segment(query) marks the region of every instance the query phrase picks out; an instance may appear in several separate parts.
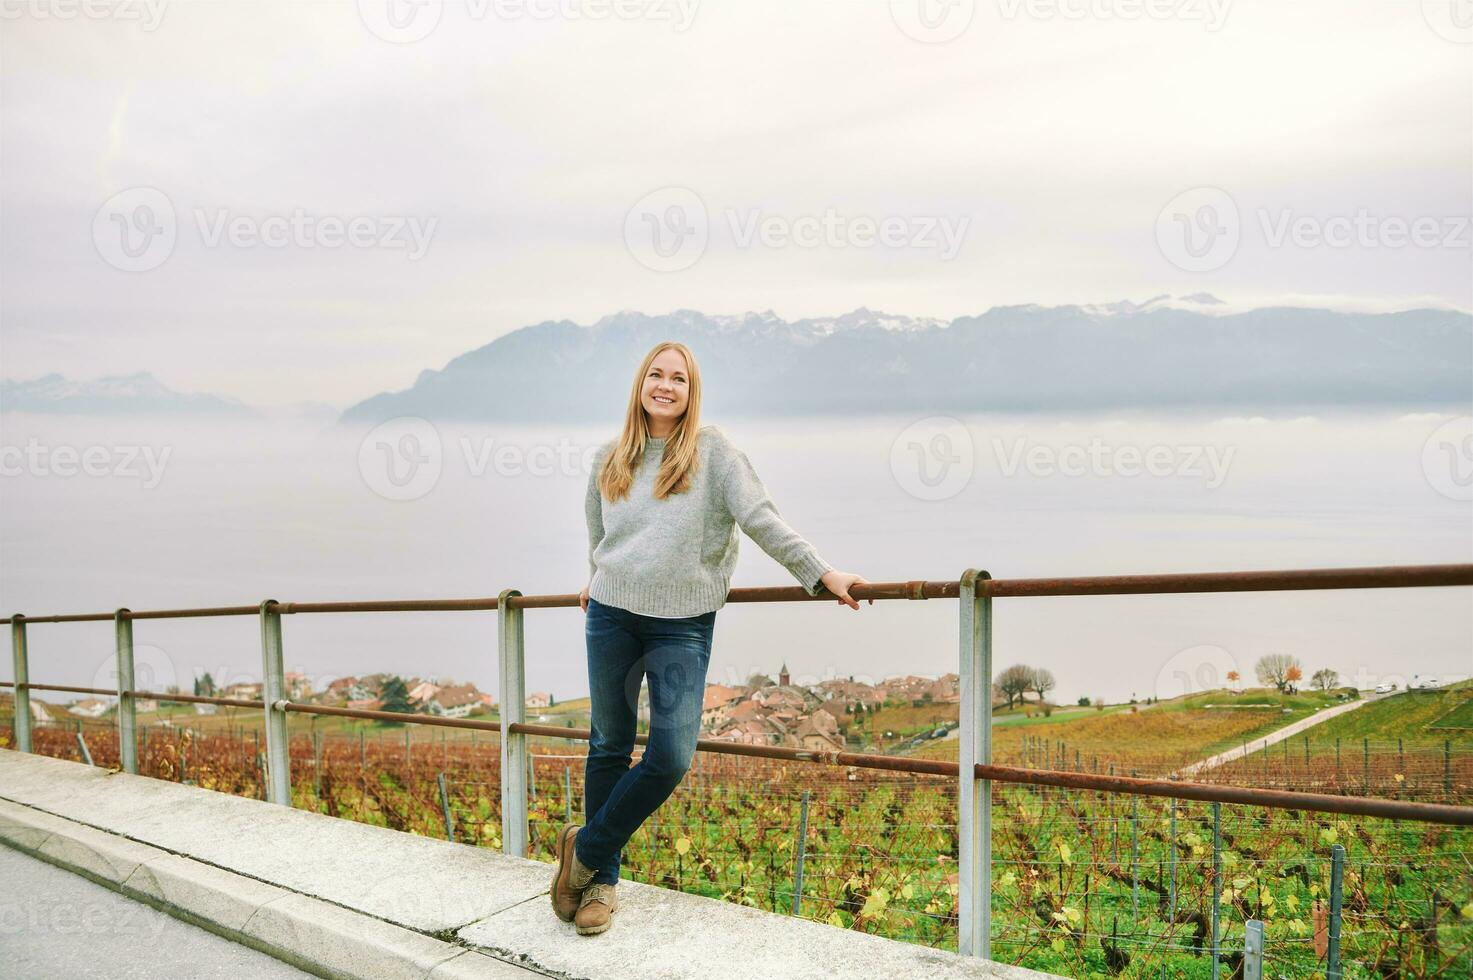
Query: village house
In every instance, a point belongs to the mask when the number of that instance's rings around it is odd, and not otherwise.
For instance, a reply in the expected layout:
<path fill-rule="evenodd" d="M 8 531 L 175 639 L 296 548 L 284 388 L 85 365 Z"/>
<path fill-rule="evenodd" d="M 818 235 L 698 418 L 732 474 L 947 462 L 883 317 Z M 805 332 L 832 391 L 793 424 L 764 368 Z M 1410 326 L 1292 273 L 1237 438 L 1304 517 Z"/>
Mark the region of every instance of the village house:
<path fill-rule="evenodd" d="M 730 709 L 740 702 L 746 692 L 744 688 L 715 684 L 708 684 L 704 692 L 701 724 L 703 729 L 712 729 L 725 720 Z"/>
<path fill-rule="evenodd" d="M 74 714 L 90 718 L 98 718 L 107 712 L 111 706 L 109 702 L 93 698 L 89 698 L 74 703 L 69 706 L 69 711 Z"/>
<path fill-rule="evenodd" d="M 363 693 L 357 696 L 365 699 L 379 697 L 383 685 L 394 675 L 381 672 L 359 677 L 358 682 Z M 407 680 L 406 687 L 419 683 L 418 677 Z"/>
<path fill-rule="evenodd" d="M 552 699 L 551 695 L 545 692 L 534 692 L 527 695 L 524 703 L 527 708 L 546 708 L 552 705 Z"/>
<path fill-rule="evenodd" d="M 263 685 L 259 682 L 240 682 L 229 685 L 219 692 L 219 696 L 232 699 L 253 700 L 260 700 L 262 696 Z"/>
<path fill-rule="evenodd" d="M 442 690 L 441 686 L 431 681 L 419 681 L 408 687 L 408 696 L 410 701 L 423 704 L 427 704 Z"/>
<path fill-rule="evenodd" d="M 757 745 L 773 745 L 796 744 L 796 740 L 789 733 L 786 727 L 780 722 L 769 717 L 758 716 L 730 723 L 711 736 L 715 739 Z"/>
<path fill-rule="evenodd" d="M 371 690 L 360 678 L 352 676 L 348 676 L 336 679 L 330 683 L 323 697 L 324 702 L 335 704 L 343 704 L 354 701 L 366 700 L 372 698 L 376 692 L 376 688 Z"/>
<path fill-rule="evenodd" d="M 930 679 L 912 675 L 902 677 L 885 679 L 876 689 L 885 697 L 904 702 L 920 700 L 933 683 Z"/>
<path fill-rule="evenodd" d="M 817 730 L 830 734 L 837 734 L 839 730 L 838 719 L 827 711 L 815 711 L 807 718 Z"/>
<path fill-rule="evenodd" d="M 728 724 L 738 724 L 767 717 L 767 713 L 760 703 L 749 700 L 740 700 L 728 708 L 724 721 Z"/>
<path fill-rule="evenodd" d="M 926 689 L 930 692 L 932 701 L 942 703 L 960 703 L 960 682 L 959 675 L 955 673 L 943 674 Z"/>
<path fill-rule="evenodd" d="M 426 705 L 429 713 L 455 718 L 468 716 L 473 709 L 481 704 L 480 694 L 472 684 L 439 688 Z"/>
<path fill-rule="evenodd" d="M 821 682 L 818 686 L 831 699 L 836 700 L 848 709 L 858 704 L 863 704 L 867 710 L 871 710 L 883 704 L 884 695 L 869 685 L 843 679 L 834 679 Z"/>
<path fill-rule="evenodd" d="M 807 699 L 801 689 L 789 687 L 772 686 L 754 691 L 750 697 L 751 701 L 773 710 L 785 709 L 797 712 L 803 710 L 807 704 Z"/>
<path fill-rule="evenodd" d="M 802 720 L 794 731 L 797 747 L 809 751 L 842 751 L 845 747 L 836 730 L 827 730 L 815 719 L 831 717 L 819 711 L 813 716 Z"/>
<path fill-rule="evenodd" d="M 812 714 L 815 719 L 821 714 L 833 720 L 832 730 L 837 732 L 840 724 L 844 719 L 845 715 L 844 705 L 833 701 L 826 701 L 818 706 Z"/>
<path fill-rule="evenodd" d="M 305 673 L 292 671 L 284 674 L 284 686 L 288 700 L 303 702 L 311 700 L 313 693 L 311 682 Z"/>

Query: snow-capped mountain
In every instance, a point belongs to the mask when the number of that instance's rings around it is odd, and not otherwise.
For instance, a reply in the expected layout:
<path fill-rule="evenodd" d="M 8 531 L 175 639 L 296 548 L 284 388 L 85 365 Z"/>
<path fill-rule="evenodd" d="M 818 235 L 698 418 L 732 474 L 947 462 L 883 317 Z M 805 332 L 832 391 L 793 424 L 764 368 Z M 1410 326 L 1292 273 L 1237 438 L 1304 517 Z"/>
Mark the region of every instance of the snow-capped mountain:
<path fill-rule="evenodd" d="M 653 344 L 670 338 L 688 344 L 700 359 L 706 409 L 715 415 L 777 415 L 1188 406 L 1252 406 L 1259 410 L 1292 405 L 1473 405 L 1473 317 L 1458 311 L 1421 309 L 1392 313 L 1361 313 L 1291 307 L 1238 310 L 1208 293 L 1093 305 L 995 307 L 982 314 L 946 321 L 888 314 L 862 308 L 838 316 L 787 321 L 770 311 L 714 316 L 687 309 L 656 316 L 626 309 L 587 326 L 553 320 L 519 329 L 453 359 L 439 370 L 425 369 L 407 390 L 381 393 L 348 408 L 339 421 L 368 424 L 403 415 L 448 419 L 566 422 L 615 417 L 623 408 L 633 367 Z"/>
<path fill-rule="evenodd" d="M 255 414 L 254 410 L 236 399 L 212 394 L 189 394 L 172 390 L 145 371 L 126 375 L 106 376 L 90 380 L 70 380 L 55 372 L 30 380 L 0 380 L 0 411 L 64 414 L 178 414 L 225 416 L 247 416 Z"/>
<path fill-rule="evenodd" d="M 0 380 L 0 412 L 118 416 L 158 415 L 213 418 L 254 418 L 295 421 L 329 425 L 339 416 L 339 409 L 326 403 L 315 401 L 300 401 L 277 406 L 255 407 L 228 396 L 204 393 L 182 393 L 169 388 L 147 371 L 124 375 L 105 376 L 89 380 L 71 380 L 56 372 L 29 380 Z"/>

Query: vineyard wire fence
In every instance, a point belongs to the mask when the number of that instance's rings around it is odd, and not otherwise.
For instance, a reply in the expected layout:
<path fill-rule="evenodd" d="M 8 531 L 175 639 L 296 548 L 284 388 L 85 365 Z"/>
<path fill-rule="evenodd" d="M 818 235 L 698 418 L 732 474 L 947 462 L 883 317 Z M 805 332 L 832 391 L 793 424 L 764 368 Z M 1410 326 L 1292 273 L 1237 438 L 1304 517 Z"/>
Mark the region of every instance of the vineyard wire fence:
<path fill-rule="evenodd" d="M 1003 961 L 1069 975 L 1210 977 L 1214 956 L 1222 978 L 1240 975 L 1248 922 L 1263 922 L 1263 976 L 1323 977 L 1331 932 L 1340 932 L 1343 976 L 1428 978 L 1470 975 L 1473 957 L 1473 831 L 1463 828 L 1041 787 L 1007 785 L 994 794 L 992 943 Z M 941 949 L 955 946 L 957 924 L 956 782 L 945 777 L 812 767 L 792 762 L 699 754 L 685 781 L 624 849 L 621 877 L 677 890 L 804 918 Z M 295 734 L 291 740 L 293 806 L 468 845 L 500 849 L 500 749 L 498 736 L 416 737 L 406 725 L 402 731 Z M 266 798 L 260 728 L 208 733 L 178 724 L 140 727 L 140 774 L 260 799 Z M 565 821 L 582 821 L 582 753 L 544 738 L 529 754 L 529 853 L 551 863 L 557 830 Z M 119 765 L 116 725 L 100 720 L 37 724 L 36 751 L 113 769 Z M 1331 918 L 1331 861 L 1337 845 L 1345 851 L 1339 922 Z M 1455 784 L 1461 802 L 1473 795 L 1467 778 Z M 1441 776 L 1427 784 L 1440 797 Z M 802 893 L 794 892 L 802 860 Z M 1262 777 L 1252 765 L 1241 776 Z"/>

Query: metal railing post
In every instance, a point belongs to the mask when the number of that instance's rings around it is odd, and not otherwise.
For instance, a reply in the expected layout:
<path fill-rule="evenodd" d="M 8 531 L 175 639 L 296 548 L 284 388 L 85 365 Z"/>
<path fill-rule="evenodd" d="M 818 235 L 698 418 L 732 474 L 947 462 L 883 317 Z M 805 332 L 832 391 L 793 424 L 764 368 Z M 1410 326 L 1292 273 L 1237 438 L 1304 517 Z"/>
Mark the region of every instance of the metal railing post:
<path fill-rule="evenodd" d="M 507 589 L 500 593 L 498 599 L 498 650 L 500 722 L 502 848 L 504 853 L 526 858 L 528 829 L 527 780 L 527 748 L 525 734 L 509 732 L 509 725 L 525 723 L 525 699 L 523 610 L 509 604 L 510 597 L 523 595 L 519 590 Z"/>
<path fill-rule="evenodd" d="M 1211 904 L 1211 980 L 1218 980 L 1220 973 L 1220 913 L 1222 868 L 1221 859 L 1221 803 L 1212 802 L 1213 830 L 1212 893 Z"/>
<path fill-rule="evenodd" d="M 13 691 L 15 747 L 19 752 L 32 752 L 32 723 L 29 690 L 27 641 L 25 620 L 23 614 L 17 613 L 11 617 L 13 658 L 13 672 L 14 686 Z"/>
<path fill-rule="evenodd" d="M 1177 837 L 1177 800 L 1173 797 L 1170 802 L 1170 867 L 1169 902 L 1169 917 L 1168 922 L 1176 922 L 1177 892 L 1177 879 L 1178 875 L 1177 862 L 1178 858 Z"/>
<path fill-rule="evenodd" d="M 975 777 L 975 765 L 991 763 L 992 597 L 978 594 L 977 582 L 991 579 L 987 572 L 968 568 L 960 578 L 959 615 L 960 741 L 958 783 L 959 881 L 958 952 L 990 960 L 991 890 L 991 781 Z"/>
<path fill-rule="evenodd" d="M 138 774 L 138 749 L 136 739 L 136 706 L 133 692 L 135 684 L 133 633 L 131 619 L 127 618 L 128 609 L 124 607 L 115 611 L 115 640 L 117 685 L 118 693 L 117 716 L 120 760 L 123 771 L 132 774 Z"/>
<path fill-rule="evenodd" d="M 1345 851 L 1342 845 L 1336 843 L 1332 848 L 1330 902 L 1327 949 L 1326 976 L 1327 980 L 1340 980 L 1342 973 L 1340 960 L 1342 931 L 1343 871 Z"/>
<path fill-rule="evenodd" d="M 1443 770 L 1444 796 L 1449 803 L 1453 801 L 1453 787 L 1451 753 L 1451 744 L 1450 739 L 1444 739 Z"/>
<path fill-rule="evenodd" d="M 1132 796 L 1131 815 L 1131 873 L 1132 921 L 1139 921 L 1139 808 L 1140 796 Z M 1138 776 L 1138 770 L 1133 768 L 1131 772 L 1132 779 Z"/>
<path fill-rule="evenodd" d="M 801 914 L 801 902 L 803 883 L 810 791 L 804 789 L 801 800 L 798 832 L 795 843 L 795 862 L 794 891 L 792 903 L 792 915 L 797 916 Z"/>
<path fill-rule="evenodd" d="M 1262 980 L 1263 974 L 1264 939 L 1264 923 L 1259 920 L 1248 920 L 1245 924 L 1245 942 L 1243 962 L 1243 980 Z"/>
<path fill-rule="evenodd" d="M 288 732 L 285 703 L 282 630 L 280 612 L 273 608 L 277 601 L 268 599 L 260 604 L 260 618 L 263 665 L 264 726 L 266 731 L 266 797 L 269 802 L 287 806 L 292 806 Z"/>
<path fill-rule="evenodd" d="M 79 754 L 82 762 L 89 766 L 95 766 L 94 762 L 79 723 L 75 735 L 79 750 Z"/>
<path fill-rule="evenodd" d="M 453 842 L 455 840 L 453 819 L 448 800 L 448 794 L 444 771 L 438 773 L 437 779 L 440 799 L 442 808 L 446 834 L 446 839 Z"/>

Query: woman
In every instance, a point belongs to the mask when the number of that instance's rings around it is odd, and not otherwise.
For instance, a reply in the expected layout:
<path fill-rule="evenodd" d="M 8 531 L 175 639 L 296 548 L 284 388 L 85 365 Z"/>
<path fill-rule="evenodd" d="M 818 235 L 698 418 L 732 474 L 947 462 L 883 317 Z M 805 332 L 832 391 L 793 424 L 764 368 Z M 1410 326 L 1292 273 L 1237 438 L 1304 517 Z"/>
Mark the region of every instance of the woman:
<path fill-rule="evenodd" d="M 717 426 L 700 427 L 701 381 L 695 357 L 683 343 L 661 342 L 644 357 L 633 384 L 621 435 L 600 447 L 593 460 L 586 502 L 591 578 L 578 597 L 585 614 L 592 733 L 585 771 L 585 826 L 566 825 L 559 834 L 551 900 L 558 918 L 575 921 L 578 934 L 602 933 L 611 923 L 623 845 L 679 784 L 690 765 L 698 735 L 716 612 L 725 602 L 737 554 L 738 526 L 795 576 L 809 595 L 818 595 L 821 587 L 857 611 L 848 587 L 868 580 L 833 568 L 782 519 L 744 453 L 734 447 Z M 649 680 L 649 741 L 640 762 L 631 768 L 639 691 L 644 678 Z"/>

